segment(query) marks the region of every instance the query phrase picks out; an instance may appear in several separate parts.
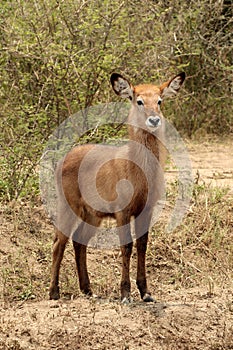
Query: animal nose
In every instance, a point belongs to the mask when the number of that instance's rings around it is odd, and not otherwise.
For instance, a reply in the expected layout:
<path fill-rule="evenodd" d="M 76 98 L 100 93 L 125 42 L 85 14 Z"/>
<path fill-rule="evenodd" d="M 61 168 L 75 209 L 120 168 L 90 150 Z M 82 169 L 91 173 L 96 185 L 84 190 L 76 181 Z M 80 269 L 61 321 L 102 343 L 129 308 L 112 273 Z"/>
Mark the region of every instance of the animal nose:
<path fill-rule="evenodd" d="M 156 116 L 149 116 L 146 121 L 146 125 L 149 127 L 156 128 L 160 126 L 161 125 L 161 121 L 160 117 Z"/>
<path fill-rule="evenodd" d="M 152 125 L 156 127 L 156 125 L 157 127 L 160 122 L 160 118 L 158 117 L 149 117 L 149 121 Z"/>

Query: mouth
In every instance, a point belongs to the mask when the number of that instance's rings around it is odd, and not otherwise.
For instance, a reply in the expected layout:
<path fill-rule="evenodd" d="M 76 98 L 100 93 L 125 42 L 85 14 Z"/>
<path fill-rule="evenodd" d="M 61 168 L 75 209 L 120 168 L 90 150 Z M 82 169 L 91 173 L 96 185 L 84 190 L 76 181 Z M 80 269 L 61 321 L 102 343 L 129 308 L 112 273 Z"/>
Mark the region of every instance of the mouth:
<path fill-rule="evenodd" d="M 157 116 L 149 116 L 146 121 L 146 126 L 152 130 L 153 131 L 154 131 L 161 126 L 162 122 L 161 124 L 161 118 Z"/>

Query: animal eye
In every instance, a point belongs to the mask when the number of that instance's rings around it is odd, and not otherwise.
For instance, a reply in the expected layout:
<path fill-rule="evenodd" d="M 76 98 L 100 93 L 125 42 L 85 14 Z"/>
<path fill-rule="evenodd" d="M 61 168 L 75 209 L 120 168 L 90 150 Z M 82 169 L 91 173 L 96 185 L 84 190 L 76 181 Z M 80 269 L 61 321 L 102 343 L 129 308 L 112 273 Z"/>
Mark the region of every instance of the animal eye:
<path fill-rule="evenodd" d="M 157 104 L 158 102 L 159 107 L 161 105 L 162 101 L 161 97 L 160 99 L 159 97 Z"/>
<path fill-rule="evenodd" d="M 144 104 L 143 100 L 139 99 L 138 98 L 137 103 L 139 106 L 143 106 Z"/>

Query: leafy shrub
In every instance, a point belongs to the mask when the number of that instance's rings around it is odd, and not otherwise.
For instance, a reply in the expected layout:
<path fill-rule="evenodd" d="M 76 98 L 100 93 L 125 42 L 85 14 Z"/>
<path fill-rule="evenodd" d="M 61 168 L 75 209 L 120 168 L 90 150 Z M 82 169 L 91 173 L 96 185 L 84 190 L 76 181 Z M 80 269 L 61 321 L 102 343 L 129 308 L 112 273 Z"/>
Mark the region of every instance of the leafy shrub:
<path fill-rule="evenodd" d="M 36 167 L 48 137 L 59 124 L 70 115 L 81 109 L 100 102 L 104 103 L 114 99 L 109 84 L 109 76 L 113 70 L 120 71 L 131 79 L 133 83 L 160 81 L 167 79 L 181 70 L 185 70 L 188 76 L 184 93 L 179 100 L 173 101 L 167 105 L 165 115 L 169 116 L 181 133 L 191 136 L 200 130 L 209 133 L 222 134 L 232 132 L 232 41 L 232 8 L 229 0 L 210 2 L 206 0 L 190 1 L 181 0 L 159 1 L 147 0 L 142 3 L 136 0 L 120 1 L 116 0 L 92 1 L 65 1 L 48 0 L 33 2 L 12 0 L 11 2 L 2 2 L 0 6 L 0 105 L 1 149 L 0 162 L 2 170 L 0 185 L 0 192 L 4 199 L 17 198 L 21 195 L 32 195 L 37 193 Z"/>

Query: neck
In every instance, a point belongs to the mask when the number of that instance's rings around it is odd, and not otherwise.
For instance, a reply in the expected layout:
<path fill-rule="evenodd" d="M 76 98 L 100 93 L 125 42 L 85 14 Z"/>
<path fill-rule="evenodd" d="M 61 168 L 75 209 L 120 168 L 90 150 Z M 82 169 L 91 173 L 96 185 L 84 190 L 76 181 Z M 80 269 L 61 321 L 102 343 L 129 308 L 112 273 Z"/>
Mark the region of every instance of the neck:
<path fill-rule="evenodd" d="M 132 161 L 128 163 L 129 178 L 130 177 L 134 180 L 131 182 L 136 182 L 135 187 L 140 189 L 143 193 L 146 188 L 152 196 L 152 200 L 156 194 L 157 196 L 163 188 L 164 179 L 163 178 L 163 171 L 165 156 L 164 158 L 165 149 L 162 144 L 156 136 L 140 128 L 137 128 L 130 125 L 129 128 L 129 138 L 130 138 L 128 151 L 129 153 L 129 159 Z M 159 189 L 158 184 L 162 184 L 160 187 Z"/>
<path fill-rule="evenodd" d="M 161 143 L 158 138 L 159 137 L 160 139 L 160 134 L 157 134 L 158 137 L 155 135 L 143 129 L 135 127 L 131 125 L 129 125 L 129 137 L 130 141 L 133 141 L 130 146 L 131 152 L 135 152 L 136 151 L 134 148 L 133 143 L 135 146 L 134 142 L 136 142 L 138 146 L 137 148 L 140 152 L 144 153 L 144 156 L 146 156 L 146 149 L 153 153 L 153 154 L 157 159 L 159 162 L 161 159 Z M 142 147 L 139 146 L 142 145 Z"/>

